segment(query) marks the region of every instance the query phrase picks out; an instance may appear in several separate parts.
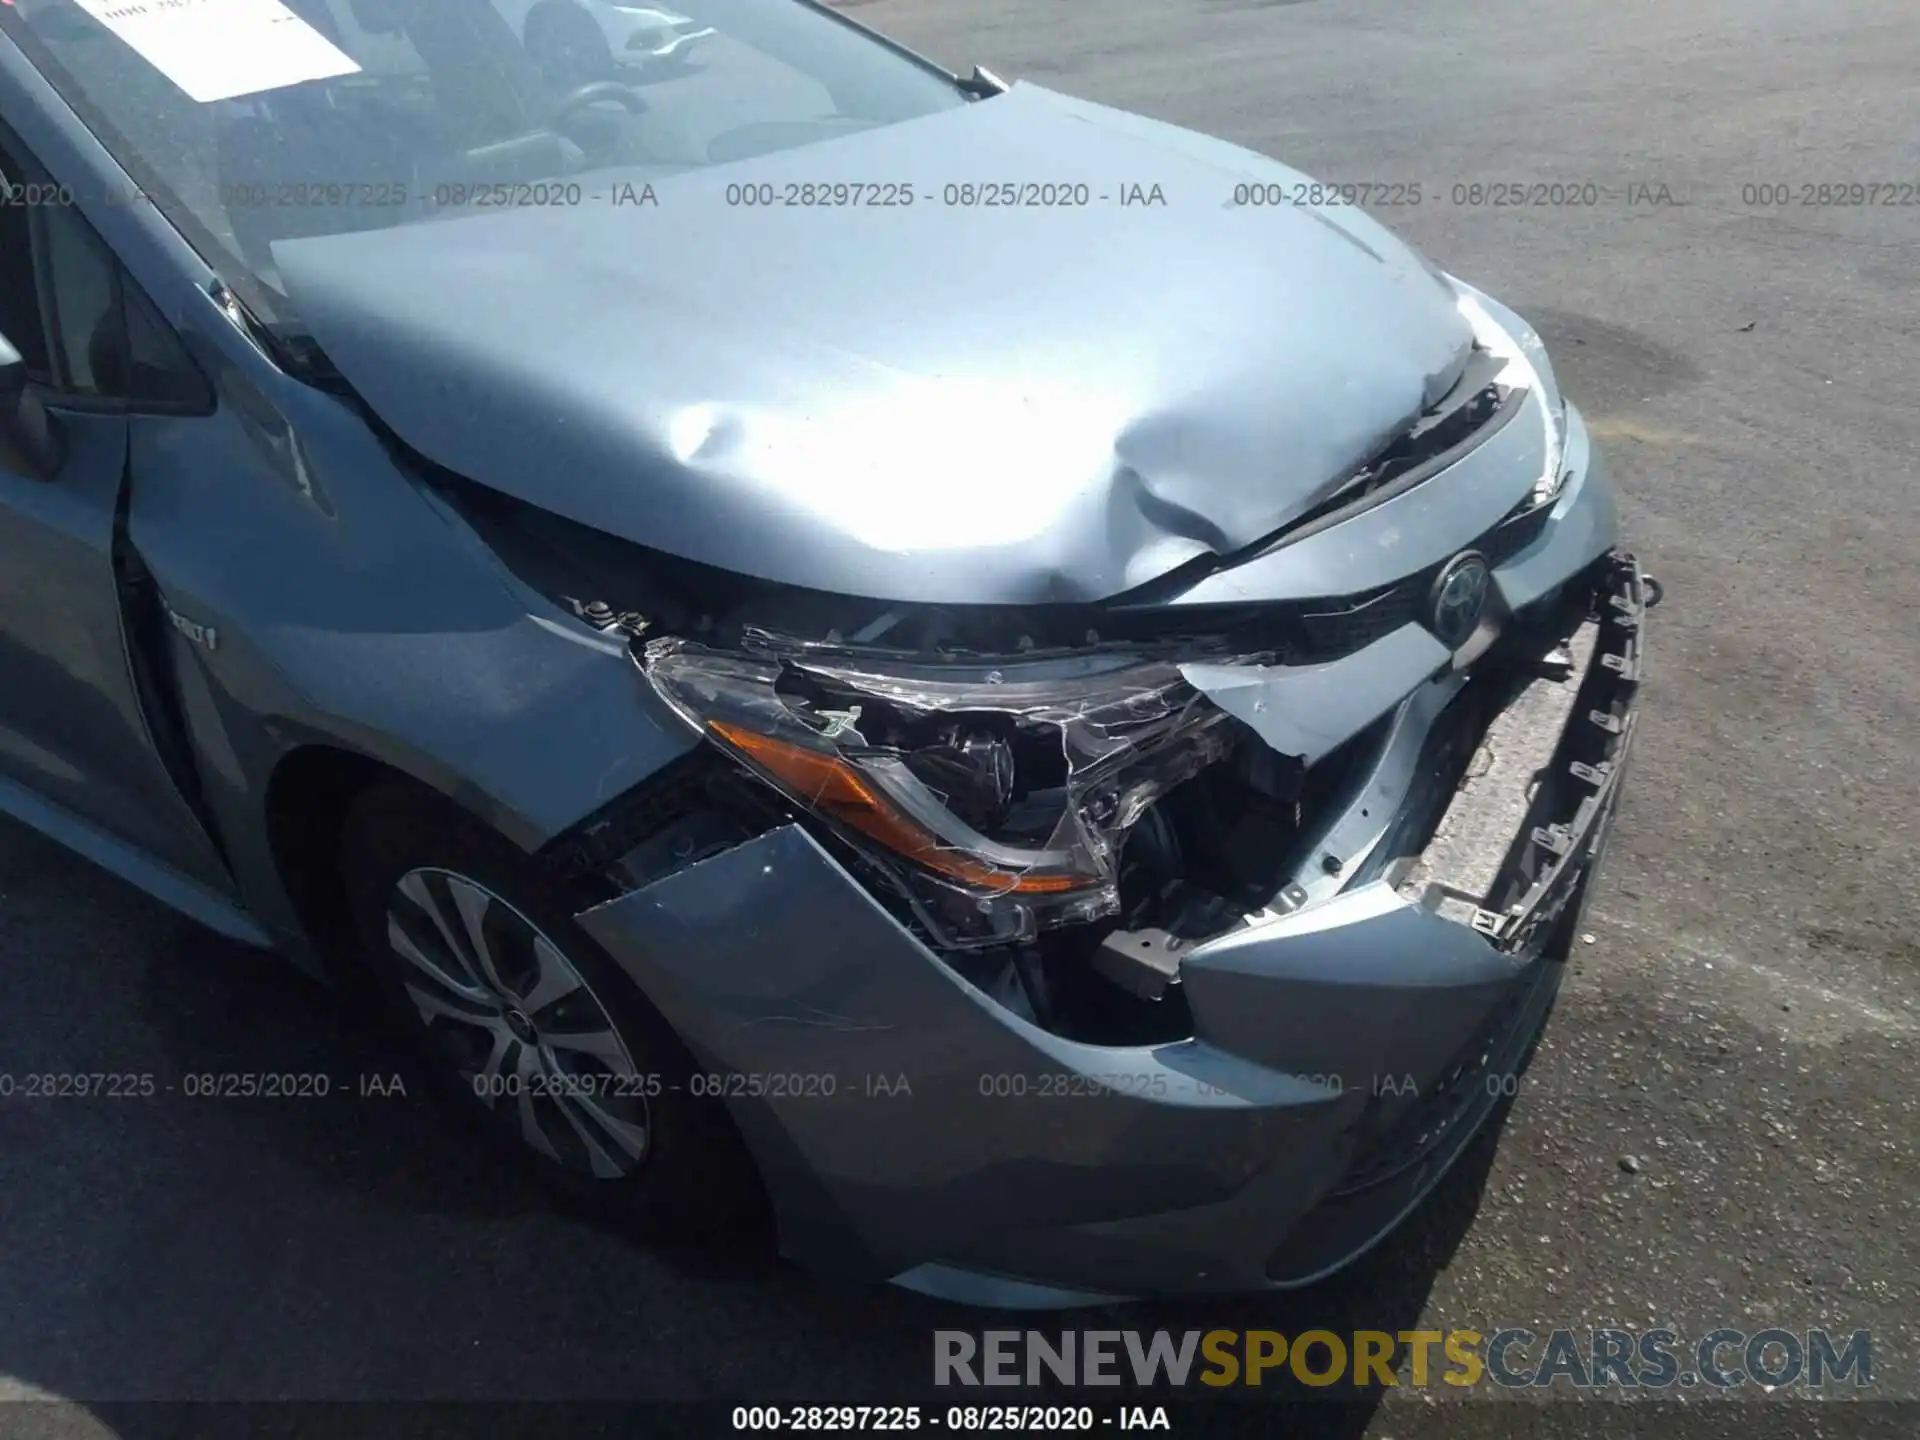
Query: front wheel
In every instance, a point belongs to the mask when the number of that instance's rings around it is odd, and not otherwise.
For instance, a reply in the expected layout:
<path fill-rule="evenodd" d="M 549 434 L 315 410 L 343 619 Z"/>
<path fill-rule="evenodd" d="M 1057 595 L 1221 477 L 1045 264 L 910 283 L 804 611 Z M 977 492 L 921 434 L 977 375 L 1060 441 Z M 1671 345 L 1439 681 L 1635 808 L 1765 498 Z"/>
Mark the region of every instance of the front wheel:
<path fill-rule="evenodd" d="M 685 1233 L 746 1209 L 753 1187 L 751 1169 L 721 1105 L 690 1095 L 691 1057 L 627 975 L 572 920 L 573 907 L 559 887 L 511 844 L 439 797 L 396 784 L 376 789 L 355 802 L 344 830 L 342 864 L 357 932 L 391 1010 L 414 1039 L 439 1087 L 527 1167 L 568 1194 L 654 1231 Z"/>

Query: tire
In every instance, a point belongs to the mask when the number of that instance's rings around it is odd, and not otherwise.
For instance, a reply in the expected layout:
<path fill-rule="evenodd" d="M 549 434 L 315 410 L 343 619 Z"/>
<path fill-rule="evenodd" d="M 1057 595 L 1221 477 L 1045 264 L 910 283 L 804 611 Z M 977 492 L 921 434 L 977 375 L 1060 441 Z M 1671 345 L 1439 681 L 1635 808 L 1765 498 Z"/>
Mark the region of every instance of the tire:
<path fill-rule="evenodd" d="M 616 963 L 573 921 L 574 905 L 525 853 L 440 796 L 408 783 L 377 786 L 354 801 L 343 828 L 341 868 L 356 934 L 386 1008 L 420 1052 L 426 1071 L 446 1099 L 519 1164 L 562 1195 L 654 1238 L 688 1238 L 761 1212 L 757 1178 L 723 1105 L 689 1094 L 694 1061 L 671 1028 Z"/>

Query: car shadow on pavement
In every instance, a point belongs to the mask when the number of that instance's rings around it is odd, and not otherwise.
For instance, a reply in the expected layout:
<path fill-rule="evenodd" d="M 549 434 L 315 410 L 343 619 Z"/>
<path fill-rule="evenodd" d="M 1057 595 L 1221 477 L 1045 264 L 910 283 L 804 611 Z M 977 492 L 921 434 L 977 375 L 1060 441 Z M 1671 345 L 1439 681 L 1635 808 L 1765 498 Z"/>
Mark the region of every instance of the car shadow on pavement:
<path fill-rule="evenodd" d="M 217 1431 L 231 1400 L 589 1402 L 1088 1403 L 1089 1392 L 934 1390 L 935 1329 L 1248 1329 L 1400 1332 L 1411 1329 L 1477 1211 L 1505 1107 L 1406 1226 L 1339 1276 L 1303 1291 L 1014 1316 L 956 1307 L 898 1290 L 807 1276 L 776 1260 L 764 1228 L 738 1227 L 704 1244 L 663 1250 L 554 1207 L 542 1189 L 500 1165 L 493 1147 L 448 1118 L 396 1042 L 351 1002 L 278 961 L 177 920 L 100 877 L 97 887 L 149 958 L 90 952 L 46 996 L 61 1009 L 62 1048 L 105 1068 L 151 1075 L 151 1097 L 0 1114 L 0 1246 L 12 1275 L 0 1303 L 0 1379 L 76 1402 L 128 1440 Z M 1285 1406 L 1288 1435 L 1359 1436 L 1382 1396 L 1346 1383 L 1316 1391 L 1270 1373 L 1261 1389 L 1104 1390 L 1101 1403 L 1174 1403 L 1271 1422 Z M 284 1076 L 277 1095 L 223 1093 L 235 1077 Z M 533 1430 L 566 1433 L 559 1411 Z"/>

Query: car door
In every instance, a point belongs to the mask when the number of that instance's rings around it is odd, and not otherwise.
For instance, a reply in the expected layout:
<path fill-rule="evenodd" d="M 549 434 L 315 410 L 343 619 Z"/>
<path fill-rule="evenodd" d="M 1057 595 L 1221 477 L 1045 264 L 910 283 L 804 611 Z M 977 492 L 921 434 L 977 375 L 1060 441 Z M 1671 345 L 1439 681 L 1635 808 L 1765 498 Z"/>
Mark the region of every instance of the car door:
<path fill-rule="evenodd" d="M 0 805 L 88 852 L 109 857 L 116 843 L 225 895 L 233 889 L 217 848 L 181 791 L 191 775 L 164 762 L 155 735 L 165 736 L 163 651 L 149 639 L 130 644 L 125 617 L 144 600 L 149 620 L 165 614 L 139 586 L 137 568 L 118 541 L 128 478 L 129 427 L 143 410 L 191 406 L 204 386 L 166 327 L 77 209 L 9 131 L 0 131 L 0 332 L 27 363 L 26 412 L 0 418 Z M 45 445 L 36 444 L 35 418 L 44 415 Z"/>

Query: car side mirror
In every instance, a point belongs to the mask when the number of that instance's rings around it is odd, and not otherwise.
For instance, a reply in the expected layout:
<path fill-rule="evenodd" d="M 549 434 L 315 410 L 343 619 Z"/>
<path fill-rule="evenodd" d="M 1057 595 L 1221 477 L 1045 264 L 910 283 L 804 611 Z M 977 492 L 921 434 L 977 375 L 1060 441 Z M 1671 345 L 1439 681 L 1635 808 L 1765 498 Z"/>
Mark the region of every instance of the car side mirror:
<path fill-rule="evenodd" d="M 0 334 L 0 405 L 8 405 L 23 393 L 28 381 L 27 367 L 24 359 L 4 336 Z"/>
<path fill-rule="evenodd" d="M 4 335 L 0 333 L 0 447 L 16 453 L 28 469 L 44 479 L 53 479 L 64 463 L 64 448 L 56 422 L 32 387 L 26 361 Z"/>

